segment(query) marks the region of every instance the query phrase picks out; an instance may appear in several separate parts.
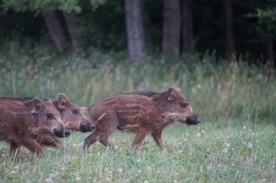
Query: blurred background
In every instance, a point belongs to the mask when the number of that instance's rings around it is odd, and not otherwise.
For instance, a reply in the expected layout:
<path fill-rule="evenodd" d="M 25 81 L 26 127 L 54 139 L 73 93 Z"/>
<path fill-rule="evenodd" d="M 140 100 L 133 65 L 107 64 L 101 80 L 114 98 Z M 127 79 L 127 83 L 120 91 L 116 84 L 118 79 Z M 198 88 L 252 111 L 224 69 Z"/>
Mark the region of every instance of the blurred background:
<path fill-rule="evenodd" d="M 0 0 L 0 70 L 0 94 L 18 96 L 37 96 L 49 98 L 54 98 L 58 92 L 63 92 L 80 105 L 89 105 L 109 95 L 125 92 L 144 90 L 161 91 L 171 86 L 179 87 L 191 101 L 194 108 L 206 119 L 232 119 L 232 117 L 243 117 L 247 119 L 275 119 L 276 84 L 275 80 L 276 0 L 169 0 L 157 1 L 135 0 L 42 0 L 38 1 L 22 0 Z"/>
<path fill-rule="evenodd" d="M 0 0 L 1 13 L 0 18 L 1 26 L 0 31 L 1 47 L 8 42 L 16 39 L 21 42 L 30 42 L 30 44 L 45 44 L 50 45 L 59 53 L 71 50 L 92 47 L 102 50 L 119 52 L 128 50 L 129 60 L 140 61 L 144 56 L 156 53 L 161 54 L 173 60 L 182 55 L 195 52 L 213 54 L 218 58 L 222 58 L 231 61 L 236 61 L 241 58 L 248 62 L 260 65 L 266 64 L 270 67 L 274 65 L 275 52 L 276 26 L 276 2 L 272 0 L 212 0 L 208 1 L 200 0 L 169 0 L 157 1 L 135 0 L 48 0 L 34 1 L 24 0 L 20 1 L 14 0 Z"/>

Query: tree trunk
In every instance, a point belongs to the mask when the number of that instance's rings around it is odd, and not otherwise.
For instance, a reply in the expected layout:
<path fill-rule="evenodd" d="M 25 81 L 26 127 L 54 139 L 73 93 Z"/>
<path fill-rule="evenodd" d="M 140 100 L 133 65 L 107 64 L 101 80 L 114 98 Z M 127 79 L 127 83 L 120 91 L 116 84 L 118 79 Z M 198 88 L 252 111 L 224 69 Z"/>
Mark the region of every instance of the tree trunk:
<path fill-rule="evenodd" d="M 142 16 L 140 4 L 140 0 L 125 0 L 126 23 L 127 33 L 128 51 L 130 60 L 137 62 L 137 61 L 141 60 L 144 56 L 144 48 L 145 46 L 144 33 L 142 21 Z"/>
<path fill-rule="evenodd" d="M 68 30 L 69 35 L 72 42 L 73 48 L 77 48 L 81 47 L 85 45 L 84 40 L 80 39 L 77 35 L 76 32 L 77 34 L 78 25 L 77 20 L 77 16 L 76 12 L 72 11 L 71 12 L 63 11 L 62 11 Z"/>
<path fill-rule="evenodd" d="M 163 51 L 165 58 L 170 59 L 175 59 L 179 56 L 180 40 L 180 4 L 179 0 L 165 0 L 163 1 L 164 5 L 164 9 L 163 36 L 163 41 L 162 45 Z"/>
<path fill-rule="evenodd" d="M 274 59 L 273 48 L 273 44 L 271 40 L 266 40 L 264 41 L 265 47 L 265 58 L 266 66 L 270 69 L 272 69 L 274 66 Z"/>
<path fill-rule="evenodd" d="M 58 52 L 61 52 L 68 48 L 70 44 L 69 45 L 69 40 L 61 20 L 57 11 L 58 10 L 44 10 L 46 9 L 42 10 L 42 15 L 44 19 L 49 32 L 52 39 L 55 45 Z"/>
<path fill-rule="evenodd" d="M 225 10 L 225 18 L 226 28 L 225 32 L 226 36 L 225 43 L 225 49 L 226 59 L 230 62 L 236 62 L 236 55 L 235 46 L 233 30 L 233 23 L 232 6 L 232 0 L 225 0 L 224 6 Z"/>
<path fill-rule="evenodd" d="M 182 0 L 182 8 L 183 14 L 182 12 L 183 17 L 182 34 L 182 39 L 183 53 L 189 53 L 193 52 L 193 46 L 194 48 L 193 41 L 193 17 L 192 4 L 193 0 Z"/>

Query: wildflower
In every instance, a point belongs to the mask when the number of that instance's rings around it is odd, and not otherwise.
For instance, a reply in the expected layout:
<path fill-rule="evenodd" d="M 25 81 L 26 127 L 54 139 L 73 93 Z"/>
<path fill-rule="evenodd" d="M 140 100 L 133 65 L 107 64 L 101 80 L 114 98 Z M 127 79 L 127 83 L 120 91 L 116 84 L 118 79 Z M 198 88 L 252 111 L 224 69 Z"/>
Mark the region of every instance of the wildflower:
<path fill-rule="evenodd" d="M 15 166 L 14 169 L 17 170 L 19 169 L 19 166 Z"/>
<path fill-rule="evenodd" d="M 199 137 L 202 135 L 199 133 L 197 133 L 196 136 Z"/>
<path fill-rule="evenodd" d="M 63 167 L 59 170 L 62 172 L 65 172 L 65 167 Z"/>
<path fill-rule="evenodd" d="M 138 159 L 137 162 L 140 162 L 142 160 Z"/>
<path fill-rule="evenodd" d="M 204 130 L 201 130 L 201 133 L 204 134 L 205 133 Z"/>
<path fill-rule="evenodd" d="M 46 181 L 44 182 L 49 183 L 53 183 L 52 179 L 48 178 L 44 180 Z"/>
<path fill-rule="evenodd" d="M 227 149 L 230 145 L 230 143 L 225 143 L 225 147 L 226 145 Z"/>
<path fill-rule="evenodd" d="M 151 170 L 151 167 L 147 167 L 148 170 Z"/>
<path fill-rule="evenodd" d="M 227 153 L 228 151 L 228 149 L 226 148 L 222 150 L 224 151 L 222 152 Z"/>
<path fill-rule="evenodd" d="M 118 172 L 121 173 L 124 171 L 122 169 L 118 169 Z"/>
<path fill-rule="evenodd" d="M 147 180 L 145 180 L 144 183 L 149 183 L 149 181 Z"/>
<path fill-rule="evenodd" d="M 248 148 L 252 149 L 253 145 L 252 147 L 252 143 L 248 143 Z"/>
<path fill-rule="evenodd" d="M 76 177 L 76 182 L 80 182 L 81 180 L 81 178 L 80 177 Z"/>
<path fill-rule="evenodd" d="M 140 174 L 143 172 L 140 170 L 138 170 L 137 173 Z"/>
<path fill-rule="evenodd" d="M 207 166 L 207 170 L 208 168 L 210 170 L 212 167 L 212 163 L 211 163 Z"/>
<path fill-rule="evenodd" d="M 246 126 L 243 126 L 243 130 L 246 130 Z"/>
<path fill-rule="evenodd" d="M 10 174 L 16 174 L 16 171 L 11 171 Z"/>

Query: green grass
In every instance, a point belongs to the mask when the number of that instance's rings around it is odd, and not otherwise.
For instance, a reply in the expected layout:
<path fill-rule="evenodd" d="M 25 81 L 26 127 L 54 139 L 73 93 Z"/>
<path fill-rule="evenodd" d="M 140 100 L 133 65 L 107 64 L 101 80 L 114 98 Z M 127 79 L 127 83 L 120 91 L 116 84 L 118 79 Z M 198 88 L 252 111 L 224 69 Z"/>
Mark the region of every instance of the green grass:
<path fill-rule="evenodd" d="M 31 154 L 26 151 L 22 151 L 20 160 L 14 161 L 6 157 L 9 148 L 5 145 L 0 151 L 2 155 L 0 161 L 2 182 L 48 182 L 65 182 L 165 182 L 273 182 L 275 179 L 275 165 L 276 161 L 275 152 L 276 147 L 275 140 L 275 126 L 271 124 L 262 124 L 246 121 L 241 124 L 239 120 L 228 122 L 222 127 L 218 121 L 214 122 L 208 121 L 197 126 L 187 126 L 183 124 L 175 124 L 165 130 L 164 138 L 166 146 L 166 150 L 160 151 L 149 136 L 145 141 L 138 152 L 134 154 L 129 152 L 130 147 L 133 139 L 133 135 L 126 133 L 116 133 L 110 139 L 113 144 L 116 145 L 116 150 L 107 150 L 100 144 L 93 144 L 88 150 L 83 151 L 81 145 L 86 134 L 75 133 L 68 138 L 64 139 L 64 143 L 69 147 L 70 152 L 64 154 L 57 150 L 53 149 L 45 149 L 45 158 L 30 160 Z"/>
<path fill-rule="evenodd" d="M 7 156 L 9 150 L 7 144 L 1 141 L 0 148 L 1 157 L 0 161 L 0 182 L 136 182 L 275 182 L 276 148 L 275 134 L 276 116 L 276 86 L 275 75 L 267 74 L 265 69 L 240 63 L 236 66 L 223 62 L 218 65 L 214 57 L 206 55 L 192 55 L 184 57 L 173 63 L 168 63 L 160 57 L 148 58 L 140 64 L 130 64 L 123 54 L 113 53 L 103 53 L 93 49 L 88 52 L 79 51 L 66 55 L 57 55 L 49 52 L 47 48 L 30 49 L 26 46 L 22 48 L 15 43 L 3 48 L 0 57 L 0 95 L 35 96 L 47 98 L 54 98 L 58 92 L 63 92 L 79 105 L 87 106 L 98 101 L 102 98 L 114 94 L 141 90 L 162 91 L 171 86 L 176 86 L 180 88 L 191 102 L 193 109 L 203 121 L 199 126 L 187 126 L 183 124 L 175 124 L 166 129 L 164 133 L 164 141 L 167 149 L 161 152 L 150 137 L 146 139 L 138 152 L 133 154 L 129 152 L 134 136 L 128 133 L 115 133 L 109 140 L 117 147 L 115 151 L 105 149 L 101 144 L 94 144 L 86 151 L 82 150 L 83 139 L 89 134 L 74 133 L 68 138 L 62 140 L 71 151 L 64 154 L 56 149 L 45 148 L 45 155 L 43 159 L 32 158 L 32 154 L 23 148 L 18 160 L 13 160 Z"/>

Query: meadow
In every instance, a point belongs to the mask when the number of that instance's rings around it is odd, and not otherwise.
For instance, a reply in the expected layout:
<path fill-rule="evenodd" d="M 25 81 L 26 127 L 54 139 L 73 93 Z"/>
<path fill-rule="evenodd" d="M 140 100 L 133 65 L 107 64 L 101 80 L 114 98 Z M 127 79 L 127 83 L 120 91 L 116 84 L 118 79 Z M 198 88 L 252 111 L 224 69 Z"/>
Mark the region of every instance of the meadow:
<path fill-rule="evenodd" d="M 134 136 L 133 134 L 118 132 L 111 136 L 110 140 L 115 146 L 116 150 L 108 150 L 98 143 L 91 146 L 86 151 L 82 149 L 83 139 L 90 134 L 75 132 L 69 137 L 62 140 L 71 151 L 67 153 L 63 153 L 56 149 L 45 148 L 45 156 L 41 159 L 33 157 L 30 152 L 22 148 L 18 159 L 13 159 L 8 156 L 9 149 L 7 143 L 1 142 L 0 147 L 0 183 L 13 182 L 124 182 L 256 182 L 274 182 L 276 178 L 276 132 L 276 88 L 275 73 L 267 73 L 266 69 L 259 66 L 249 65 L 240 61 L 235 65 L 217 59 L 211 54 L 200 55 L 196 54 L 182 57 L 177 61 L 169 63 L 159 56 L 147 57 L 142 63 L 131 63 L 124 57 L 124 53 L 106 53 L 92 49 L 86 52 L 80 51 L 62 55 L 57 55 L 42 47 L 33 49 L 12 44 L 4 48 L 0 57 L 0 95 L 29 96 L 34 96 L 46 98 L 55 98 L 58 92 L 64 93 L 81 106 L 88 106 L 109 95 L 143 90 L 150 91 L 162 91 L 171 86 L 179 87 L 190 101 L 193 108 L 203 122 L 196 126 L 189 126 L 179 123 L 169 126 L 164 132 L 164 141 L 166 149 L 161 152 L 149 135 L 136 153 L 129 152 Z"/>

